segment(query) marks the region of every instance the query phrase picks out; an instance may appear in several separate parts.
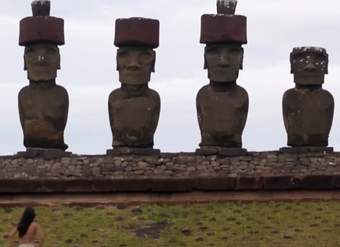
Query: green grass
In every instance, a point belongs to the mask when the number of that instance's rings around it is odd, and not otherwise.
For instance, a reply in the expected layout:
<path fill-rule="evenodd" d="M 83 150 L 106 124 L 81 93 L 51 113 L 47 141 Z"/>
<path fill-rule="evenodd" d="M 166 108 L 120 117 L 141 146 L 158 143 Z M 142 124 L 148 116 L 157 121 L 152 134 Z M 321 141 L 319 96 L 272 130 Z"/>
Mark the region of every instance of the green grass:
<path fill-rule="evenodd" d="M 326 246 L 333 247 L 340 246 L 340 202 L 304 202 L 296 203 L 268 202 L 266 203 L 222 203 L 200 204 L 170 205 L 141 205 L 137 207 L 129 207 L 122 209 L 115 207 L 98 207 L 87 208 L 58 206 L 60 207 L 42 207 L 36 208 L 38 221 L 43 228 L 46 236 L 45 246 L 52 247 L 114 247 L 147 246 L 154 247 L 177 246 L 204 247 L 215 246 L 219 247 L 232 246 L 266 247 L 295 246 L 321 247 Z M 6 235 L 18 220 L 23 210 L 22 208 L 0 208 L 0 247 L 8 246 Z"/>

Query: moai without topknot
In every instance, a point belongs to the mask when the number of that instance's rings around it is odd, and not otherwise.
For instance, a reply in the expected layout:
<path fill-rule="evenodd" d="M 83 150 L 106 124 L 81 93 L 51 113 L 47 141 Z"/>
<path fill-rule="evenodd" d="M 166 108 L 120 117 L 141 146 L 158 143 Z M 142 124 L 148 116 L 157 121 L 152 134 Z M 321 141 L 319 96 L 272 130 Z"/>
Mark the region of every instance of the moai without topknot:
<path fill-rule="evenodd" d="M 332 152 L 334 148 L 327 148 L 328 144 L 328 139 L 332 124 L 334 109 L 334 100 L 332 95 L 328 91 L 323 89 L 324 77 L 328 72 L 328 55 L 325 49 L 316 47 L 299 47 L 293 49 L 290 56 L 291 68 L 291 72 L 294 76 L 295 87 L 286 91 L 283 97 L 283 112 L 284 122 L 288 137 L 288 145 L 293 148 L 282 148 L 281 151 L 295 152 L 318 151 L 325 151 Z"/>
<path fill-rule="evenodd" d="M 67 120 L 69 104 L 69 99 L 67 91 L 61 86 L 56 84 L 57 70 L 60 69 L 60 55 L 58 45 L 64 45 L 64 19 L 49 16 L 50 12 L 50 1 L 46 0 L 36 0 L 32 2 L 33 16 L 24 18 L 20 22 L 20 30 L 19 45 L 25 47 L 24 56 L 24 65 L 29 81 L 29 85 L 21 89 L 18 98 L 19 113 L 24 136 L 24 145 L 31 154 L 47 151 L 56 152 L 60 151 L 64 152 L 68 147 L 64 142 L 64 131 Z"/>
<path fill-rule="evenodd" d="M 201 43 L 206 44 L 204 56 L 205 65 L 204 68 L 208 70 L 208 77 L 210 80 L 210 84 L 203 87 L 199 92 L 196 100 L 198 119 L 202 140 L 200 144 L 200 149 L 195 150 L 197 153 L 202 154 L 238 155 L 246 153 L 246 149 L 242 149 L 242 134 L 245 126 L 248 113 L 249 101 L 248 95 L 245 89 L 236 84 L 239 72 L 243 65 L 243 50 L 242 45 L 247 43 L 246 16 L 234 15 L 235 9 L 237 4 L 237 0 L 219 0 L 217 3 L 218 15 L 203 15 L 201 19 Z"/>
<path fill-rule="evenodd" d="M 161 151 L 153 149 L 154 141 L 154 136 L 158 123 L 160 111 L 160 97 L 158 93 L 148 87 L 151 75 L 155 68 L 156 54 L 154 50 L 159 44 L 159 20 L 134 17 L 136 18 L 120 19 L 116 19 L 115 40 L 115 44 L 118 48 L 117 53 L 117 69 L 119 72 L 119 80 L 121 83 L 121 87 L 115 90 L 110 94 L 108 103 L 110 122 L 113 138 L 113 150 L 108 150 L 107 154 L 127 154 L 131 153 L 142 154 L 151 154 L 158 153 Z"/>

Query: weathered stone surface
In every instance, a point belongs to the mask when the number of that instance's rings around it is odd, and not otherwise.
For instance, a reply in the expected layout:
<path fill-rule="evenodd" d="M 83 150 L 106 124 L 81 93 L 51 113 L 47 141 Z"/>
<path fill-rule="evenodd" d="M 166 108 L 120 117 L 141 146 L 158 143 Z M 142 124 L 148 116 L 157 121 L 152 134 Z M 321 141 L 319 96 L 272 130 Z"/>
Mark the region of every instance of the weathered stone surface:
<path fill-rule="evenodd" d="M 233 156 L 238 156 L 245 155 L 247 154 L 247 150 L 242 148 L 229 148 L 209 146 L 202 146 L 201 148 L 197 149 L 196 150 L 196 154 L 201 155 L 213 155 L 228 156 L 232 157 Z"/>
<path fill-rule="evenodd" d="M 127 19 L 117 19 L 116 24 L 115 45 L 119 47 L 117 54 L 117 69 L 119 72 L 119 80 L 121 83 L 121 88 L 112 91 L 109 97 L 108 105 L 111 129 L 113 137 L 113 141 L 112 145 L 114 149 L 119 148 L 147 148 L 152 149 L 154 142 L 154 136 L 158 123 L 160 111 L 160 97 L 158 93 L 148 87 L 148 83 L 151 77 L 151 73 L 155 71 L 156 52 L 152 49 L 158 47 L 159 35 L 159 21 L 150 19 L 140 18 L 131 18 Z"/>
<path fill-rule="evenodd" d="M 138 155 L 155 155 L 160 154 L 160 150 L 159 149 L 147 148 L 138 148 L 122 147 L 118 147 L 113 149 L 107 150 L 107 154 L 110 155 L 129 155 L 133 154 Z"/>
<path fill-rule="evenodd" d="M 143 148 L 152 148 L 154 144 L 154 136 L 158 123 L 160 111 L 160 98 L 157 92 L 146 87 L 137 89 L 139 93 L 135 94 L 131 92 L 131 86 L 128 90 L 124 89 L 117 89 L 112 92 L 109 98 L 109 111 L 111 128 L 113 136 L 113 147 L 116 148 L 122 147 Z"/>
<path fill-rule="evenodd" d="M 16 156 L 6 156 L 0 157 L 0 192 L 5 193 L 34 192 L 132 192 L 172 192 L 205 191 L 261 190 L 322 189 L 340 189 L 340 153 L 336 152 L 330 153 L 315 152 L 303 153 L 263 152 L 252 152 L 245 155 L 230 157 L 217 155 L 177 154 L 137 155 L 108 155 L 59 157 L 54 159 L 47 159 L 43 157 L 35 158 L 24 158 Z"/>
<path fill-rule="evenodd" d="M 29 85 L 20 90 L 18 98 L 18 104 L 21 124 L 24 136 L 24 146 L 27 148 L 34 148 L 57 149 L 65 150 L 69 147 L 64 143 L 64 132 L 67 120 L 69 103 L 68 93 L 63 87 L 56 84 L 57 70 L 60 69 L 60 54 L 58 46 L 64 44 L 64 23 L 62 19 L 46 16 L 49 12 L 49 4 L 40 1 L 32 4 L 34 15 L 43 15 L 39 16 L 27 17 L 20 22 L 20 45 L 25 46 L 24 61 L 24 67 L 27 72 L 29 81 Z"/>
<path fill-rule="evenodd" d="M 158 20 L 151 19 L 138 17 L 132 17 L 134 18 L 120 19 L 116 19 L 115 38 L 115 45 L 119 47 L 124 46 L 134 46 L 139 45 L 146 46 L 154 48 L 157 48 L 159 44 L 159 27 L 160 25 Z"/>
<path fill-rule="evenodd" d="M 319 147 L 324 147 L 328 146 L 328 139 L 332 124 L 334 111 L 334 100 L 332 94 L 321 88 L 324 81 L 324 77 L 328 70 L 328 55 L 325 49 L 314 47 L 301 47 L 299 48 L 294 48 L 291 54 L 291 71 L 294 75 L 294 80 L 296 87 L 285 92 L 283 99 L 283 112 L 284 122 L 288 137 L 288 145 L 294 147 L 314 146 Z"/>
<path fill-rule="evenodd" d="M 334 148 L 330 147 L 320 147 L 308 146 L 304 146 L 302 147 L 286 147 L 280 148 L 280 152 L 287 153 L 293 153 L 291 154 L 298 153 L 306 153 L 313 152 L 328 153 L 332 153 L 334 150 Z"/>
<path fill-rule="evenodd" d="M 202 141 L 200 145 L 201 147 L 208 146 L 215 146 L 235 148 L 242 148 L 242 135 L 245 125 L 247 117 L 249 104 L 248 94 L 242 87 L 238 86 L 234 83 L 225 83 L 224 86 L 221 82 L 216 88 L 216 83 L 211 83 L 210 85 L 202 88 L 197 95 L 197 111 L 199 124 L 201 132 Z"/>
<path fill-rule="evenodd" d="M 28 148 L 26 151 L 18 152 L 17 155 L 20 158 L 35 158 L 52 159 L 56 159 L 65 157 L 69 157 L 73 154 L 70 152 L 65 152 L 64 150 L 56 149 L 46 149 L 32 148 Z"/>
<path fill-rule="evenodd" d="M 242 44 L 247 44 L 246 17 L 242 16 L 233 15 L 236 5 L 234 1 L 232 5 L 226 1 L 217 3 L 219 15 L 203 15 L 201 21 L 201 43 L 206 44 L 204 55 L 205 67 L 208 72 L 209 84 L 200 89 L 197 95 L 196 100 L 197 114 L 202 140 L 200 144 L 201 149 L 207 146 L 213 146 L 227 148 L 242 148 L 242 135 L 245 125 L 248 113 L 249 103 L 249 98 L 246 90 L 236 84 L 237 79 L 239 74 L 239 70 L 243 68 L 243 52 Z M 209 147 L 204 150 L 197 150 L 198 153 L 211 154 L 219 154 Z M 227 14 L 230 10 L 232 14 Z M 231 152 L 226 152 L 227 156 Z"/>

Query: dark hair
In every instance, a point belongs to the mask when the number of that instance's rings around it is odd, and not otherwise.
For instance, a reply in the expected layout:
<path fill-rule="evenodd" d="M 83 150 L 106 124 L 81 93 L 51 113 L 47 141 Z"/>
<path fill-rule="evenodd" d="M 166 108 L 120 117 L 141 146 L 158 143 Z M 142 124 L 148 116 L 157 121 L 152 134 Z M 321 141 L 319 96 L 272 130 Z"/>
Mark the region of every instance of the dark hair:
<path fill-rule="evenodd" d="M 22 238 L 27 232 L 29 227 L 34 220 L 35 216 L 35 212 L 33 208 L 26 208 L 23 214 L 19 223 L 18 224 L 17 229 L 19 233 L 19 237 Z"/>

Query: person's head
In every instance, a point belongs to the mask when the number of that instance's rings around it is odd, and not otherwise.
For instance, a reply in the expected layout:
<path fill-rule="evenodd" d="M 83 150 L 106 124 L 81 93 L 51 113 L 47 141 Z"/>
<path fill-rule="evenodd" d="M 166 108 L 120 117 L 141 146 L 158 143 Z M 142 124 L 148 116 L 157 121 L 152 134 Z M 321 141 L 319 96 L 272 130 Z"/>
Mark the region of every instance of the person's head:
<path fill-rule="evenodd" d="M 124 47 L 120 47 L 117 52 L 117 69 L 119 72 L 119 81 L 124 84 L 131 85 L 146 85 L 150 80 L 151 72 L 154 72 L 155 66 L 156 55 L 155 51 L 151 48 L 143 46 L 126 46 Z"/>
<path fill-rule="evenodd" d="M 294 83 L 301 85 L 320 85 L 324 83 L 324 77 L 328 72 L 328 55 L 325 49 L 316 47 L 298 47 L 294 48 L 290 55 L 291 73 L 294 74 Z"/>
<path fill-rule="evenodd" d="M 60 54 L 58 46 L 56 44 L 44 42 L 39 42 L 37 43 L 33 43 L 25 46 L 24 61 L 25 66 L 25 70 L 27 70 L 28 79 L 34 81 L 47 81 L 55 79 L 57 76 L 57 70 L 60 69 Z"/>
<path fill-rule="evenodd" d="M 208 70 L 208 77 L 211 81 L 218 82 L 232 82 L 237 80 L 239 74 L 239 70 L 243 68 L 243 49 L 240 44 L 236 44 L 232 43 L 228 44 L 208 44 L 205 48 L 204 59 L 205 63 L 204 68 Z"/>
<path fill-rule="evenodd" d="M 26 208 L 24 211 L 22 216 L 18 224 L 17 229 L 19 233 L 19 237 L 21 238 L 26 234 L 29 227 L 31 225 L 35 218 L 35 212 L 33 208 Z"/>

